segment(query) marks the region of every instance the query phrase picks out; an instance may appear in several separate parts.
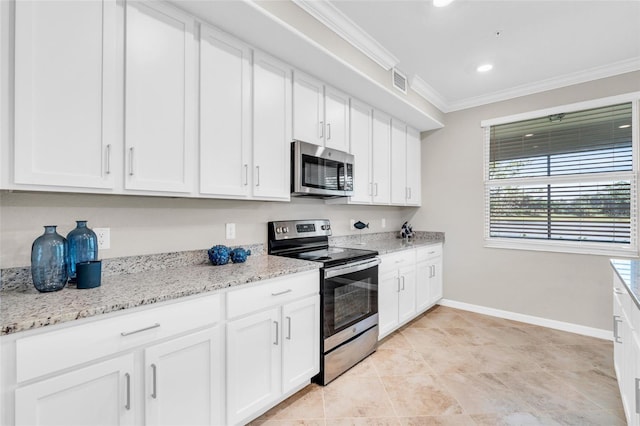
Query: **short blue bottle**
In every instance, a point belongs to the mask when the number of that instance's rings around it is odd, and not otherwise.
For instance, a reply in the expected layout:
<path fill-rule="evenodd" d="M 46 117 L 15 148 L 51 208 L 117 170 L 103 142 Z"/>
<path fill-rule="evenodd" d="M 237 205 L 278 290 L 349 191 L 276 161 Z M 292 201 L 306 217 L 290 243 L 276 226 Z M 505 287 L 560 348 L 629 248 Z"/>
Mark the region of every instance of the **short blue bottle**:
<path fill-rule="evenodd" d="M 68 246 L 68 270 L 69 280 L 72 284 L 76 282 L 76 264 L 78 263 L 98 260 L 98 250 L 97 237 L 94 231 L 87 227 L 87 220 L 78 220 L 76 228 L 69 232 L 67 236 Z"/>
<path fill-rule="evenodd" d="M 45 230 L 44 234 L 37 238 L 32 245 L 31 258 L 31 270 L 33 283 L 36 289 L 41 292 L 48 292 L 61 290 L 66 285 L 68 276 L 67 265 L 68 246 L 66 239 L 56 232 L 56 226 L 45 226 Z"/>

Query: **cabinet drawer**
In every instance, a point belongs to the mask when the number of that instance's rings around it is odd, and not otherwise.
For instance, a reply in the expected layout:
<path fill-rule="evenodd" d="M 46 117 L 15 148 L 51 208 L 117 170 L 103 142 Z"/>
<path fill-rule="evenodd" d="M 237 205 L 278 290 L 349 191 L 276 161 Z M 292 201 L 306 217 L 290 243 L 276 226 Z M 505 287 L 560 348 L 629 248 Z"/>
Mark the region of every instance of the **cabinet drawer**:
<path fill-rule="evenodd" d="M 278 305 L 309 295 L 318 294 L 320 289 L 319 272 L 316 270 L 308 272 L 305 272 L 266 281 L 259 285 L 227 292 L 227 316 L 229 319 L 274 306 Z"/>
<path fill-rule="evenodd" d="M 189 300 L 160 307 L 133 312 L 81 325 L 72 326 L 16 340 L 17 372 L 17 381 L 20 382 L 122 351 L 196 328 L 221 321 L 221 296 L 218 294 Z"/>
<path fill-rule="evenodd" d="M 415 249 L 411 249 L 380 256 L 381 262 L 379 269 L 379 274 L 386 274 L 403 267 L 411 265 L 415 265 L 416 259 Z"/>
<path fill-rule="evenodd" d="M 417 262 L 425 261 L 442 255 L 443 247 L 441 243 L 430 245 L 428 246 L 420 247 L 416 249 Z"/>

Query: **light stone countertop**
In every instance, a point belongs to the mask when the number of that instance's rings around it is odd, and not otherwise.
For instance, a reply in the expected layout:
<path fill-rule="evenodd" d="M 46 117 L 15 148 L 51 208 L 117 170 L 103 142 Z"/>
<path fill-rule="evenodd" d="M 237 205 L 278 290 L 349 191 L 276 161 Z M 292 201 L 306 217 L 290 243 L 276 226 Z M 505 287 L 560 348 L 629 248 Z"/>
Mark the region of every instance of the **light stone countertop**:
<path fill-rule="evenodd" d="M 249 256 L 245 263 L 216 266 L 208 264 L 201 264 L 111 276 L 103 276 L 101 286 L 93 289 L 79 290 L 69 285 L 60 291 L 48 293 L 39 293 L 32 287 L 22 290 L 0 291 L 0 319 L 2 327 L 0 335 L 4 335 L 112 312 L 203 293 L 210 292 L 295 273 L 317 269 L 321 267 L 320 263 L 266 255 Z"/>
<path fill-rule="evenodd" d="M 612 259 L 611 264 L 614 270 L 625 286 L 631 297 L 639 310 L 640 308 L 640 261 L 634 260 Z"/>
<path fill-rule="evenodd" d="M 351 236 L 347 237 L 334 237 L 329 243 L 334 246 L 358 249 L 373 250 L 377 251 L 381 255 L 419 247 L 442 243 L 444 242 L 444 234 L 440 233 L 435 233 L 417 232 L 417 237 L 409 240 L 408 241 L 400 238 L 367 238 L 366 234 L 362 240 L 363 244 L 359 244 L 360 240 L 356 237 Z"/>

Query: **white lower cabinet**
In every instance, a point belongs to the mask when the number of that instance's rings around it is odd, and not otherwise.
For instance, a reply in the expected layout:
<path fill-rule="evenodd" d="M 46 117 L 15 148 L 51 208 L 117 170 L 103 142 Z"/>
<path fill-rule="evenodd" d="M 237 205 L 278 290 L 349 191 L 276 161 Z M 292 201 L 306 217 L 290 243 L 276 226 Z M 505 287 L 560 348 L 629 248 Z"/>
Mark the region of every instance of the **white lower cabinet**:
<path fill-rule="evenodd" d="M 134 369 L 134 354 L 127 354 L 107 361 L 101 362 L 17 389 L 15 393 L 15 425 L 76 425 L 80 426 L 105 425 L 134 425 L 134 408 L 131 404 L 131 394 L 134 390 L 132 380 Z"/>
<path fill-rule="evenodd" d="M 442 268 L 442 244 L 437 244 L 409 249 L 399 252 L 381 256 L 382 263 L 379 268 L 378 308 L 379 312 L 379 338 L 381 339 L 433 306 L 442 298 L 443 291 Z"/>
<path fill-rule="evenodd" d="M 319 372 L 319 344 L 320 340 L 318 271 L 298 274 L 282 279 L 270 280 L 258 286 L 229 292 L 227 302 L 229 320 L 227 326 L 227 424 L 242 424 L 248 422 L 309 382 L 311 378 Z"/>
<path fill-rule="evenodd" d="M 631 297 L 615 272 L 614 273 L 613 300 L 613 306 L 614 358 L 614 365 L 627 422 L 630 425 L 640 425 L 640 309 L 636 306 Z"/>

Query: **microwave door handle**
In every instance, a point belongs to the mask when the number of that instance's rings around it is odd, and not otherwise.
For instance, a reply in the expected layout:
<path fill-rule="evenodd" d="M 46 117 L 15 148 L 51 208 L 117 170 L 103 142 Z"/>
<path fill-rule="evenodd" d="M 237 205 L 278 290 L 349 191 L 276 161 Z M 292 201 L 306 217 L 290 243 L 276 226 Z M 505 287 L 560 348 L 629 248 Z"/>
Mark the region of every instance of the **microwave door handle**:
<path fill-rule="evenodd" d="M 372 259 L 368 259 L 364 261 L 356 262 L 351 264 L 339 266 L 339 267 L 328 268 L 324 270 L 324 275 L 325 279 L 348 274 L 368 269 L 378 265 L 382 262 L 378 257 Z"/>

